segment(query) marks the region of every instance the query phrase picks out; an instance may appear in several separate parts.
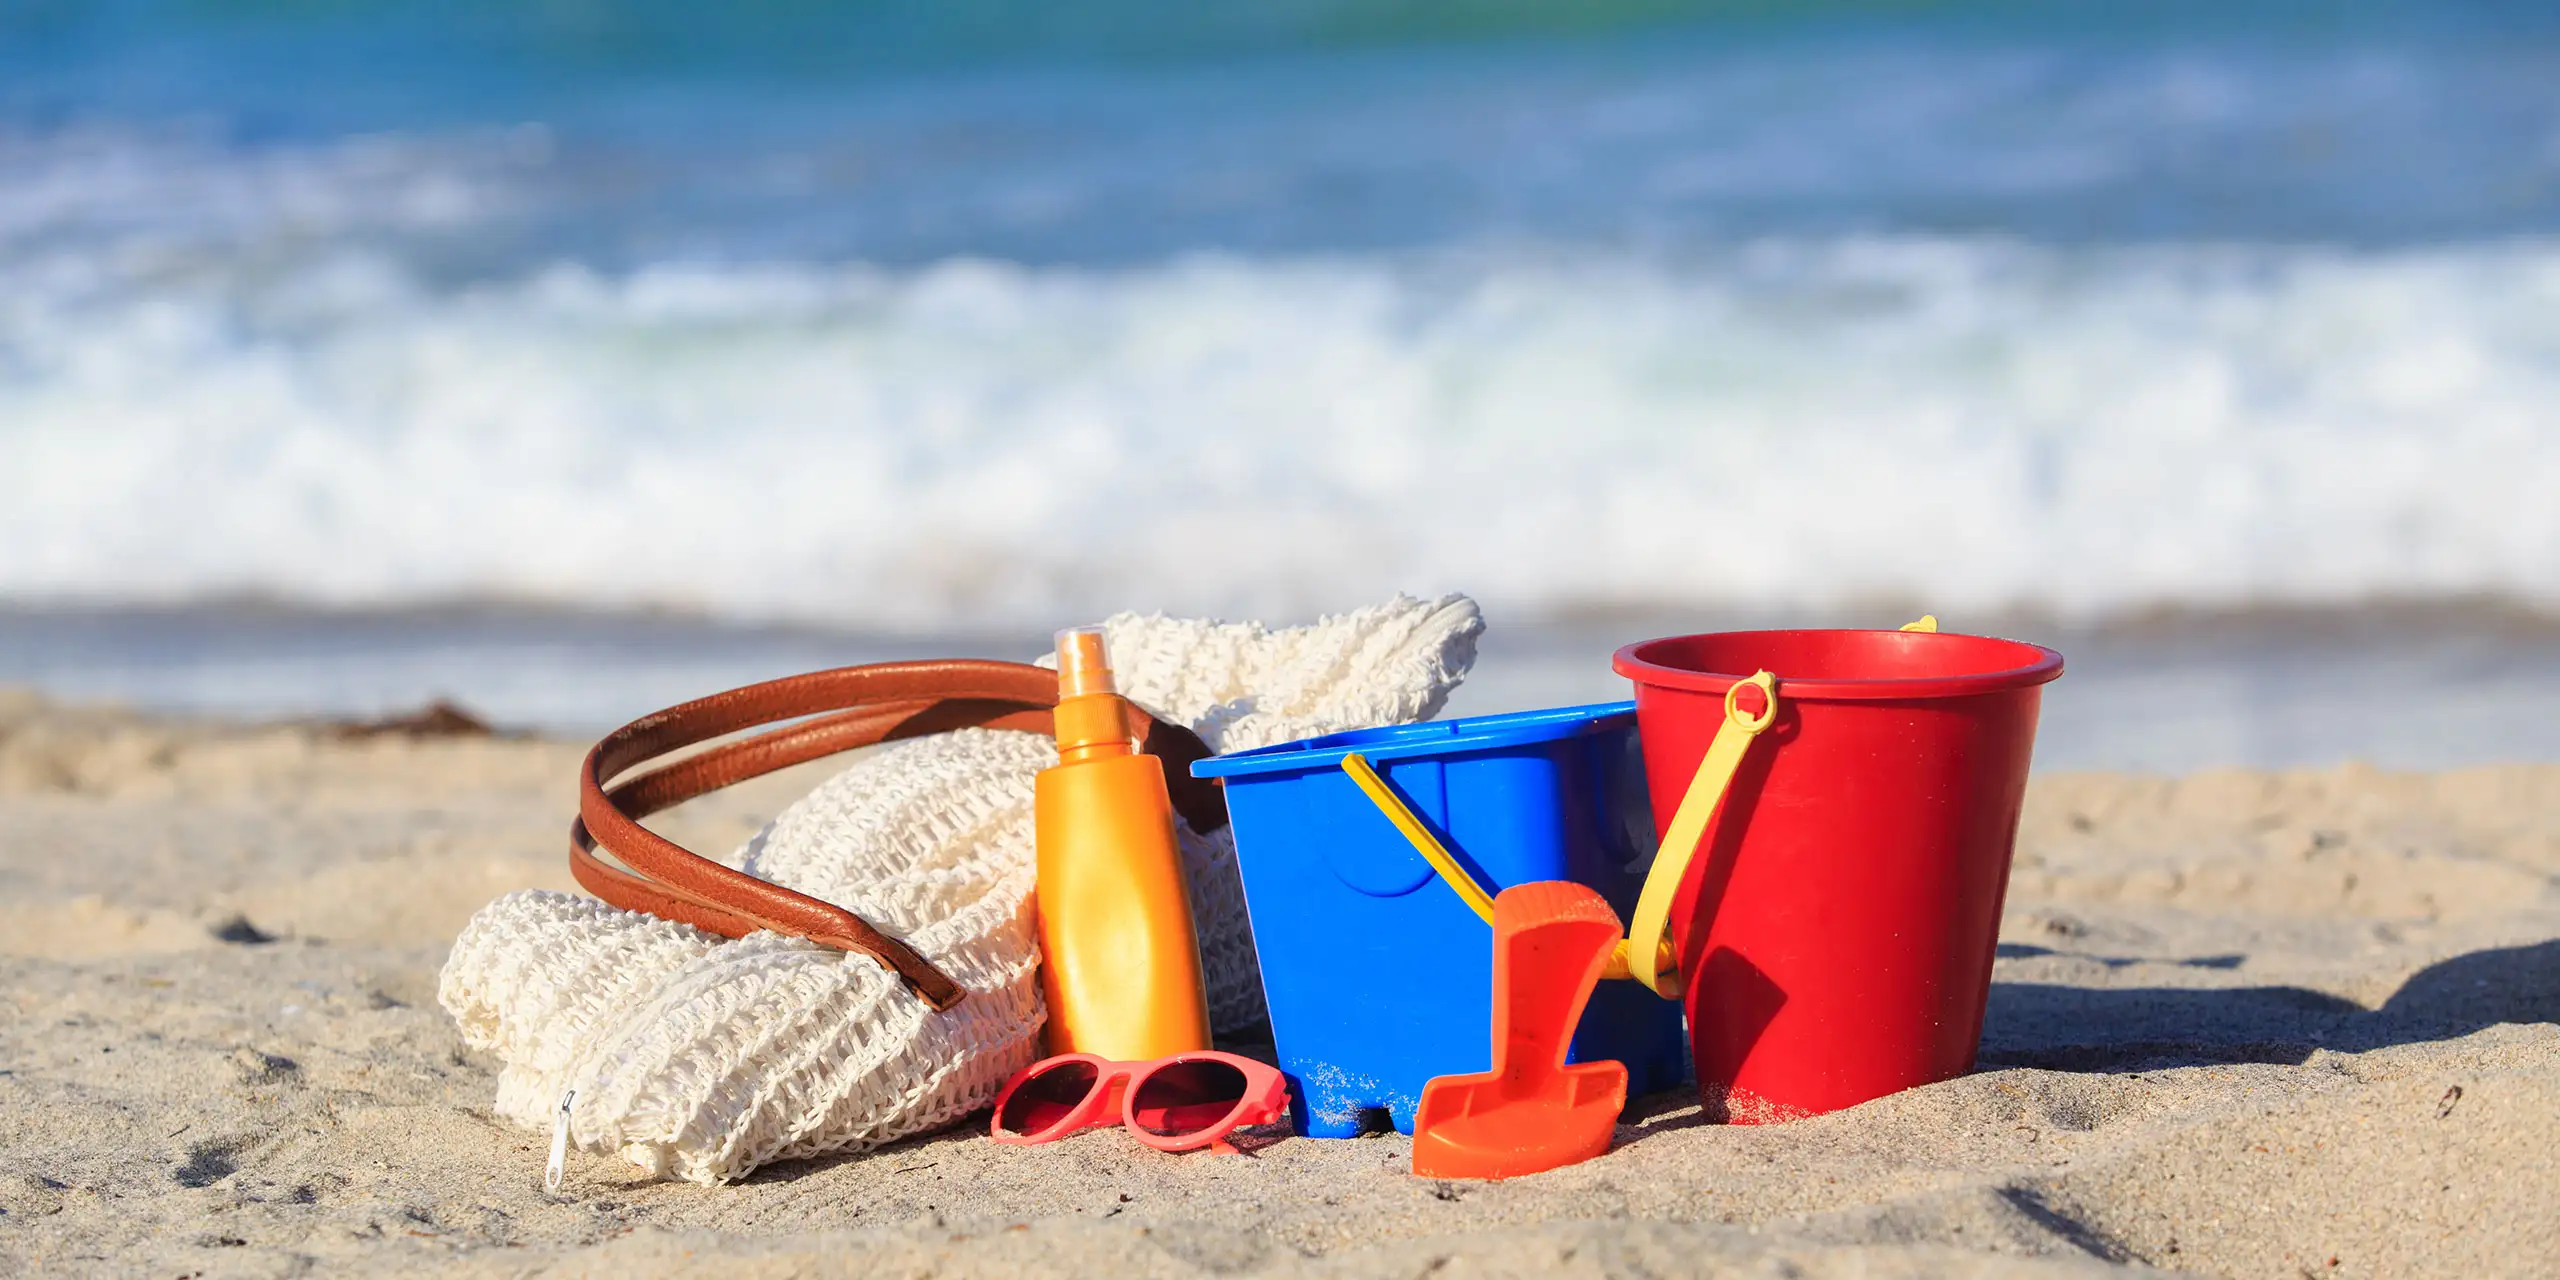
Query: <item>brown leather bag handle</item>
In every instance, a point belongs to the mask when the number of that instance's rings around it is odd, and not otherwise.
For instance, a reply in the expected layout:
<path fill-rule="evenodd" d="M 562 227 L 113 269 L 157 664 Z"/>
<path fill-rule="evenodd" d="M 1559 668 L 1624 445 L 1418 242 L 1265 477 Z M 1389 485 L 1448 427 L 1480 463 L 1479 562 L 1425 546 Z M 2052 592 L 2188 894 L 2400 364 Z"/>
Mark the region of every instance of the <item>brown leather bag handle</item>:
<path fill-rule="evenodd" d="M 873 664 L 811 673 L 730 690 L 643 717 L 612 732 L 587 755 L 580 774 L 580 816 L 571 827 L 571 869 L 580 884 L 609 904 L 670 919 L 734 938 L 762 929 L 798 936 L 826 946 L 868 954 L 886 964 L 936 1009 L 949 1009 L 967 992 L 906 944 L 881 932 L 853 912 L 705 859 L 640 826 L 639 818 L 738 782 L 853 748 L 972 726 L 1051 733 L 1058 677 L 1044 667 L 985 660 L 954 659 Z M 1226 823 L 1224 798 L 1213 781 L 1191 778 L 1188 766 L 1210 752 L 1184 727 L 1156 719 L 1131 704 L 1130 730 L 1144 750 L 1161 758 L 1175 808 L 1197 832 L 1214 831 Z M 631 771 L 660 757 L 745 729 L 783 721 L 796 723 L 705 750 L 624 779 Z M 630 869 L 615 868 L 597 856 L 599 847 Z"/>

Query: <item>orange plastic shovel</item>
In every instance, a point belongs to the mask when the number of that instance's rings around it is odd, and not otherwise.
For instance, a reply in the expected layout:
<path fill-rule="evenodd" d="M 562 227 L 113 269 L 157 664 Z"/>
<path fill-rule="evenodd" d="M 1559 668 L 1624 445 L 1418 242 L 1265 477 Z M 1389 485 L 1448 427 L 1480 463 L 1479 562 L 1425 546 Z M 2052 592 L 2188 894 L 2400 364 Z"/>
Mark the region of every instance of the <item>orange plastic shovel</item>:
<path fill-rule="evenodd" d="M 1541 881 L 1505 889 L 1493 902 L 1492 1070 L 1429 1080 L 1417 1105 L 1412 1171 L 1426 1177 L 1498 1179 L 1538 1172 L 1589 1159 L 1608 1150 L 1630 1079 L 1625 1064 L 1614 1061 L 1564 1065 L 1571 1035 L 1621 934 L 1620 921 L 1596 890 L 1569 881 Z"/>

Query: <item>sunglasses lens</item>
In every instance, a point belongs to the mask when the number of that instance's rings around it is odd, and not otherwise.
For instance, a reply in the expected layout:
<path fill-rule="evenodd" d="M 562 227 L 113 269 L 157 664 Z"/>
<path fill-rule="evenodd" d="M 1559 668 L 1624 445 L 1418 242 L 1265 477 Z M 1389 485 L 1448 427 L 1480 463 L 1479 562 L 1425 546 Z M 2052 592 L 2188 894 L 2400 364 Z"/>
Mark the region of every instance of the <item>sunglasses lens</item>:
<path fill-rule="evenodd" d="M 1060 1123 L 1092 1093 L 1100 1074 L 1092 1062 L 1067 1061 L 1022 1081 L 1005 1101 L 997 1119 L 1005 1132 L 1028 1136 L 1038 1134 Z"/>
<path fill-rule="evenodd" d="M 1248 1083 L 1243 1071 L 1231 1064 L 1213 1059 L 1197 1059 L 1172 1063 L 1150 1073 L 1138 1088 L 1130 1106 L 1138 1125 L 1158 1136 L 1178 1136 L 1207 1130 L 1232 1114 L 1244 1097 Z"/>

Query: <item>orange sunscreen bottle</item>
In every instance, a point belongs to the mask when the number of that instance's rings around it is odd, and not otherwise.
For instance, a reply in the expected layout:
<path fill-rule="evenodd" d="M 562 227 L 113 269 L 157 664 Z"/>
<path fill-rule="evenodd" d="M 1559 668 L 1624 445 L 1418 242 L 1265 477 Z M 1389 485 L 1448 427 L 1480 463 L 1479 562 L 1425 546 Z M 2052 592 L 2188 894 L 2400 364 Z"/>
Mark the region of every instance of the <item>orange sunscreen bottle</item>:
<path fill-rule="evenodd" d="M 1091 1052 L 1113 1061 L 1139 1061 L 1212 1046 L 1200 959 L 1161 761 L 1135 749 L 1124 700 L 1117 694 L 1099 627 L 1058 632 L 1057 649 L 1061 696 L 1054 715 L 1060 762 L 1036 779 L 1036 897 L 1049 1053 Z"/>

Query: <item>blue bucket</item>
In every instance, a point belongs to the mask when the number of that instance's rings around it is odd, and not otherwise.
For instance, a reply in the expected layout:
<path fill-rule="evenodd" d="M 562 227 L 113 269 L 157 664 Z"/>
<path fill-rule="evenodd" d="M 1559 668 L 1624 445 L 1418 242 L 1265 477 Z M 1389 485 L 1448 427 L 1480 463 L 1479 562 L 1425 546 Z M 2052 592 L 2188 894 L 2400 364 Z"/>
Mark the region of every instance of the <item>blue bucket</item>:
<path fill-rule="evenodd" d="M 1192 765 L 1194 776 L 1223 779 L 1280 1067 L 1296 1089 L 1295 1125 L 1302 1135 L 1345 1138 L 1361 1131 L 1363 1112 L 1382 1110 L 1408 1135 L 1423 1086 L 1430 1078 L 1490 1069 L 1491 931 L 1340 767 L 1346 753 L 1362 753 L 1473 877 L 1493 892 L 1528 881 L 1570 879 L 1597 889 L 1624 918 L 1631 914 L 1654 850 L 1654 831 L 1630 701 L 1348 732 L 1205 759 Z M 1684 1078 L 1686 1048 L 1679 1006 L 1631 982 L 1602 981 L 1573 1039 L 1571 1061 L 1617 1059 L 1629 1067 L 1631 1095 L 1678 1086 Z"/>

